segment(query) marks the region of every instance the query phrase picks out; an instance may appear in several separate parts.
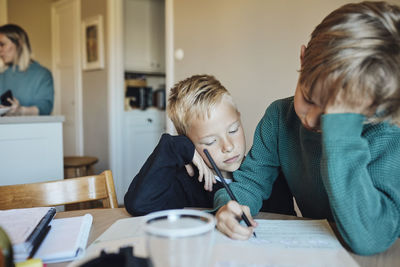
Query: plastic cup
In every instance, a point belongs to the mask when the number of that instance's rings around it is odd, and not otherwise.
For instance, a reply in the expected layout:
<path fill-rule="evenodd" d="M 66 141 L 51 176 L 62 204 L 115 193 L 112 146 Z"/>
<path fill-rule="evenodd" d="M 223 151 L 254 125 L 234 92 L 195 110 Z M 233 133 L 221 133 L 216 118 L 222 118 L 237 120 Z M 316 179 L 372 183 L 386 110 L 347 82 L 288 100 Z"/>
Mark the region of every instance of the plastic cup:
<path fill-rule="evenodd" d="M 203 211 L 195 210 L 168 210 L 152 213 L 146 216 L 145 225 L 147 251 L 153 267 L 200 267 L 209 266 L 211 258 L 214 239 L 215 220 L 213 216 Z"/>

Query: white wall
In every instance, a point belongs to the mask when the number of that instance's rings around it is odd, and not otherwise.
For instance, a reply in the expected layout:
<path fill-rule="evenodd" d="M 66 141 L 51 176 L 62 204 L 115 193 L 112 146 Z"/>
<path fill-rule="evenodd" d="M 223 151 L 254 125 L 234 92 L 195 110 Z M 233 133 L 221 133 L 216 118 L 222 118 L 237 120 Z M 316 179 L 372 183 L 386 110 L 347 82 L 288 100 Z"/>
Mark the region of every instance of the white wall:
<path fill-rule="evenodd" d="M 201 73 L 214 74 L 232 94 L 237 103 L 242 115 L 242 119 L 245 129 L 249 149 L 251 144 L 255 127 L 262 116 L 267 106 L 274 100 L 288 96 L 293 95 L 298 77 L 300 45 L 307 43 L 310 35 L 315 26 L 330 12 L 342 5 L 352 1 L 342 0 L 282 0 L 276 1 L 266 0 L 173 0 L 174 24 L 174 49 L 180 48 L 184 50 L 185 56 L 182 61 L 174 60 L 175 70 L 174 83 L 190 75 Z M 395 0 L 390 2 L 400 4 L 400 0 Z"/>
<path fill-rule="evenodd" d="M 13 23 L 22 27 L 27 33 L 29 37 L 33 53 L 33 57 L 42 65 L 51 70 L 52 64 L 51 32 L 51 5 L 54 0 L 8 0 L 7 5 L 7 13 L 8 19 L 7 23 Z"/>

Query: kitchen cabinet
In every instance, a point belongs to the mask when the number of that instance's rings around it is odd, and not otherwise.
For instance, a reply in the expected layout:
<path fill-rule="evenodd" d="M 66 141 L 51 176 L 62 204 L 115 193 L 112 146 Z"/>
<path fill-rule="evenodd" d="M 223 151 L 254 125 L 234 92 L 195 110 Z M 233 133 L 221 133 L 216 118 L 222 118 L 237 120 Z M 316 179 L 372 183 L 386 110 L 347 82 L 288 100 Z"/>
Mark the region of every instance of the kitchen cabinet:
<path fill-rule="evenodd" d="M 165 5 L 164 0 L 124 0 L 124 66 L 126 71 L 147 72 L 165 72 L 165 14 L 164 16 Z"/>
<path fill-rule="evenodd" d="M 64 178 L 63 165 L 63 152 L 62 125 L 65 119 L 63 116 L 18 116 L 14 117 L 0 117 L 0 144 L 2 153 L 0 153 L 0 166 L 1 174 L 0 185 L 10 185 L 59 180 Z"/>

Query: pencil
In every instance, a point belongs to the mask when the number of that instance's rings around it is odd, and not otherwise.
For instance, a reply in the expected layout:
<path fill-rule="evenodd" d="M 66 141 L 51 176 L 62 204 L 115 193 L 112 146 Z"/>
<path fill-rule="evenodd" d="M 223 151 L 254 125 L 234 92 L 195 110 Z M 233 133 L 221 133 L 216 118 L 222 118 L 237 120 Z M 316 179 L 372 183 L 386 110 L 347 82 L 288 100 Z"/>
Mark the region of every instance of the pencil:
<path fill-rule="evenodd" d="M 226 182 L 219 169 L 212 158 L 207 149 L 203 149 L 204 152 L 212 166 L 215 171 L 220 178 L 222 183 L 224 187 L 228 193 L 231 199 L 239 203 L 231 190 L 229 186 Z M 252 226 L 251 225 L 251 223 L 243 211 L 241 217 L 242 218 L 248 227 Z M 254 230 L 253 232 L 253 236 L 256 237 L 256 234 Z"/>

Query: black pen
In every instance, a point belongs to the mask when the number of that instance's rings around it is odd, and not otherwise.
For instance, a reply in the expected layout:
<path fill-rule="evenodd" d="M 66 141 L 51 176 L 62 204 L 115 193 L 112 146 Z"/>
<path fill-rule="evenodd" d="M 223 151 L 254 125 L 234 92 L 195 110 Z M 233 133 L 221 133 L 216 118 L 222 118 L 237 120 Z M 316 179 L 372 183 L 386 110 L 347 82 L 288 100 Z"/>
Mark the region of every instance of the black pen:
<path fill-rule="evenodd" d="M 231 199 L 239 203 L 231 190 L 229 186 L 226 182 L 219 169 L 216 165 L 214 161 L 209 153 L 207 149 L 203 149 L 204 152 L 212 166 L 215 171 L 220 178 L 223 185 L 227 191 Z M 245 222 L 248 227 L 252 226 L 251 225 L 251 223 L 243 211 L 241 217 Z M 253 236 L 256 237 L 256 234 L 254 230 L 253 232 Z"/>
<path fill-rule="evenodd" d="M 33 243 L 32 245 L 32 249 L 30 253 L 29 254 L 28 259 L 34 258 L 33 257 L 39 248 L 43 241 L 46 236 L 50 230 L 51 226 L 52 225 L 49 225 L 42 229 L 37 238 Z"/>

